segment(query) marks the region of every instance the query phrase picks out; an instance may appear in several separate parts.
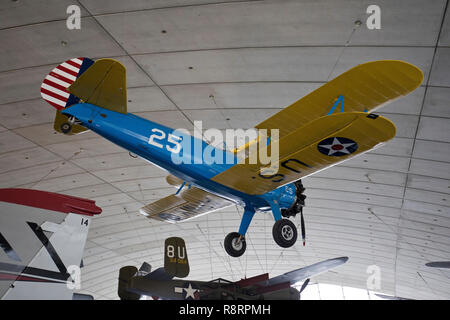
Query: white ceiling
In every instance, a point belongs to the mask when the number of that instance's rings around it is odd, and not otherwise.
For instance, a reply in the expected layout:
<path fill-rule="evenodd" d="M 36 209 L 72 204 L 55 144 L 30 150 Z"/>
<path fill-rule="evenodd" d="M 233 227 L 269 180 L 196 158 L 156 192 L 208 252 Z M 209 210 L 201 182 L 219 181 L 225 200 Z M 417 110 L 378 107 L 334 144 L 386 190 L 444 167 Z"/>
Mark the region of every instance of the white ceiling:
<path fill-rule="evenodd" d="M 81 291 L 100 299 L 117 299 L 118 269 L 125 265 L 140 265 L 144 260 L 156 267 L 162 266 L 164 238 L 181 235 L 187 242 L 192 279 L 205 280 L 221 277 L 232 280 L 267 272 L 274 275 L 325 259 L 345 255 L 351 257 L 347 264 L 314 279 L 320 282 L 366 288 L 368 265 L 378 265 L 381 271 L 381 292 L 409 298 L 450 299 L 450 271 L 425 267 L 426 262 L 450 259 L 450 107 L 450 13 L 444 18 L 447 0 L 362 1 L 358 0 L 255 0 L 251 1 L 179 0 L 130 1 L 112 0 L 3 0 L 0 4 L 0 177 L 0 187 L 24 187 L 58 192 L 94 199 L 104 210 L 91 227 L 85 252 Z M 225 234 L 238 229 L 242 208 L 226 209 L 188 222 L 174 225 L 151 221 L 138 214 L 139 207 L 176 191 L 164 181 L 166 173 L 140 159 L 132 159 L 127 152 L 91 132 L 71 137 L 55 133 L 52 128 L 54 109 L 41 100 L 39 90 L 43 77 L 60 62 L 79 55 L 93 58 L 114 57 L 127 66 L 129 111 L 171 127 L 192 129 L 193 120 L 203 120 L 204 128 L 249 128 L 348 69 L 363 62 L 382 59 L 401 59 L 417 65 L 425 74 L 423 85 L 410 95 L 383 108 L 380 113 L 394 121 L 398 128 L 396 138 L 381 148 L 305 179 L 307 206 L 304 211 L 307 228 L 307 245 L 282 250 L 273 242 L 271 232 L 273 220 L 270 214 L 258 214 L 249 228 L 247 253 L 239 259 L 229 258 L 222 245 Z M 368 30 L 365 25 L 366 7 L 375 3 L 381 7 L 381 30 Z M 76 3 L 82 10 L 81 30 L 66 29 L 67 6 Z M 356 19 L 364 23 L 355 28 Z"/>

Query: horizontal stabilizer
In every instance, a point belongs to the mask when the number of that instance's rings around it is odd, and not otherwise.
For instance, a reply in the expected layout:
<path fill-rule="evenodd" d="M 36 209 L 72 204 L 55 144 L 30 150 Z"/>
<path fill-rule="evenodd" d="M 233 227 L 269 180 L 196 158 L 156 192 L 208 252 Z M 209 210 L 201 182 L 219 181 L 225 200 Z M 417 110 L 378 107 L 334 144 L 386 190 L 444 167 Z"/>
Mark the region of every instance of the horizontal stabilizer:
<path fill-rule="evenodd" d="M 99 59 L 71 85 L 68 89 L 69 92 L 83 100 L 85 102 L 113 111 L 126 114 L 127 110 L 126 72 L 125 67 L 119 62 L 113 59 Z"/>
<path fill-rule="evenodd" d="M 130 283 L 132 279 L 136 274 L 138 271 L 137 267 L 131 266 L 126 266 L 121 268 L 120 267 L 119 274 L 118 285 L 118 289 L 117 293 L 121 300 L 139 300 L 141 296 L 140 294 L 129 291 Z"/>

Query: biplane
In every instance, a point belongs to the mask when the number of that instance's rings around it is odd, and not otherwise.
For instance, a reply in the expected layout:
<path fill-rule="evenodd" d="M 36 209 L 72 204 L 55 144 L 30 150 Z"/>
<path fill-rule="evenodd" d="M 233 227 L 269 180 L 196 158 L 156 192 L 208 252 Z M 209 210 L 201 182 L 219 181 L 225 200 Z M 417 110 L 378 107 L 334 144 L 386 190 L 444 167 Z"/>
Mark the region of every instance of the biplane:
<path fill-rule="evenodd" d="M 297 229 L 291 218 L 300 213 L 303 245 L 305 241 L 303 210 L 305 195 L 301 179 L 381 146 L 395 136 L 396 126 L 385 117 L 373 113 L 376 109 L 415 90 L 423 80 L 423 73 L 415 66 L 403 61 L 387 60 L 364 63 L 349 70 L 255 126 L 259 130 L 277 130 L 277 137 L 269 135 L 266 140 L 256 139 L 237 149 L 229 150 L 212 146 L 202 139 L 142 118 L 127 112 L 126 69 L 121 63 L 113 59 L 102 59 L 74 58 L 60 64 L 47 75 L 41 87 L 41 96 L 57 110 L 53 129 L 64 134 L 77 134 L 90 130 L 168 172 L 167 182 L 179 188 L 174 194 L 144 206 L 140 211 L 149 218 L 176 223 L 236 204 L 243 207 L 244 211 L 238 231 L 229 233 L 224 239 L 224 247 L 228 254 L 234 257 L 240 257 L 246 250 L 245 235 L 255 213 L 263 211 L 271 211 L 275 222 L 272 231 L 275 242 L 284 249 L 293 246 L 297 239 Z M 273 146 L 278 145 L 279 156 L 276 161 L 277 171 L 268 172 L 266 164 L 259 160 L 252 162 L 239 160 L 238 150 L 248 151 L 246 159 L 252 156 L 251 147 L 255 144 L 270 153 Z M 195 161 L 206 149 L 234 161 L 216 162 Z M 177 163 L 173 161 L 175 154 L 194 161 Z M 198 145 L 200 152 L 194 148 L 185 148 L 186 145 Z"/>

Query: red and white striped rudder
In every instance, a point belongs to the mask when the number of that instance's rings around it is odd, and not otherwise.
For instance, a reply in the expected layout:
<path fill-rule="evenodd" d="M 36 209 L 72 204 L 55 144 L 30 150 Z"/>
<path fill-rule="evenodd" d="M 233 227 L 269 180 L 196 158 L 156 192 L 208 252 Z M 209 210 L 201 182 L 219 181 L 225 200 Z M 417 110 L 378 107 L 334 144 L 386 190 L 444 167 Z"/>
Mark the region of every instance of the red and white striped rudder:
<path fill-rule="evenodd" d="M 78 103 L 80 99 L 67 91 L 67 88 L 85 71 L 95 62 L 88 58 L 73 58 L 62 63 L 52 70 L 45 78 L 41 86 L 41 95 L 43 99 L 58 110 L 61 110 L 71 105 Z"/>

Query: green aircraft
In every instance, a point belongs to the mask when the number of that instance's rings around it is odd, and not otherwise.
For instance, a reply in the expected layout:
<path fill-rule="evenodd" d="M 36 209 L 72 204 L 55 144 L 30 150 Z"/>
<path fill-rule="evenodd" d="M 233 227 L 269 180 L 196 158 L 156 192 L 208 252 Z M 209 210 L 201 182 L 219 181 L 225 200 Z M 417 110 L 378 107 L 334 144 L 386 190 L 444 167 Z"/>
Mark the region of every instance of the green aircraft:
<path fill-rule="evenodd" d="M 119 278 L 118 295 L 123 300 L 139 300 L 143 296 L 150 296 L 154 299 L 175 300 L 299 300 L 301 292 L 306 288 L 311 277 L 318 275 L 347 262 L 349 257 L 341 257 L 326 260 L 270 278 L 268 273 L 263 274 L 233 282 L 221 278 L 210 281 L 200 281 L 180 279 L 188 276 L 189 268 L 186 247 L 183 239 L 174 237 L 166 240 L 165 245 L 165 266 L 152 271 L 150 265 L 144 262 L 139 270 L 134 266 L 125 266 L 120 269 Z M 302 287 L 298 290 L 291 286 L 303 280 Z"/>

